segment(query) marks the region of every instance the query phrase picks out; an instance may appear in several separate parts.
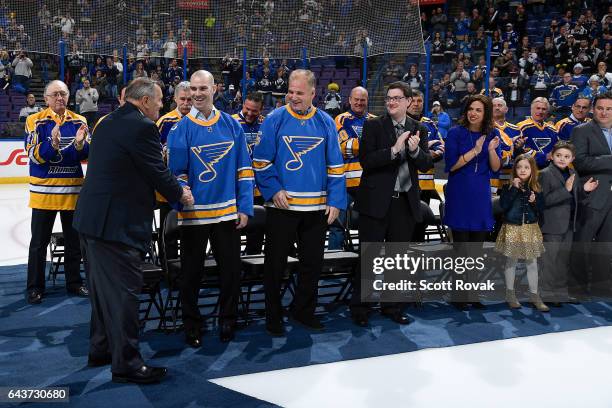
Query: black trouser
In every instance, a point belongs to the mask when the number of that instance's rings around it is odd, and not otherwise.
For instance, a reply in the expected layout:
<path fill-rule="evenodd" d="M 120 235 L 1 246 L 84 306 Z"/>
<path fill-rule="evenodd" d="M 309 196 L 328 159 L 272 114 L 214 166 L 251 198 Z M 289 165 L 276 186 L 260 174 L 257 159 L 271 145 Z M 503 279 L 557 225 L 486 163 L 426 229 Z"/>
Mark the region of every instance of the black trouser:
<path fill-rule="evenodd" d="M 409 203 L 408 198 L 406 193 L 402 193 L 396 198 L 392 198 L 388 213 L 385 217 L 380 219 L 371 217 L 364 214 L 360 214 L 359 223 L 359 239 L 360 243 L 373 242 L 410 242 L 413 234 L 416 222 Z M 365 271 L 369 274 L 367 278 L 362 279 L 361 264 L 360 258 L 359 267 L 357 273 L 353 280 L 353 292 L 350 305 L 351 313 L 366 313 L 369 308 L 370 304 L 361 301 L 362 283 L 369 284 L 375 275 L 370 271 Z M 381 303 L 381 308 L 384 312 L 389 313 L 395 312 L 402 307 L 402 303 L 388 303 Z"/>
<path fill-rule="evenodd" d="M 265 231 L 263 227 L 261 229 L 248 231 L 246 234 L 246 244 L 245 251 L 247 255 L 261 254 L 264 241 Z M 258 197 L 254 197 L 254 205 L 263 205 L 265 200 L 260 196 L 256 196 Z"/>
<path fill-rule="evenodd" d="M 476 258 L 482 256 L 482 244 L 487 238 L 489 231 L 452 231 L 452 232 L 454 249 L 459 257 L 467 257 Z M 451 300 L 457 302 L 478 302 L 479 298 L 478 294 L 475 290 L 467 291 L 463 291 L 453 290 Z M 452 273 L 454 287 L 456 287 L 454 281 L 461 280 L 466 283 L 474 283 L 478 282 L 478 273 L 476 269 L 468 269 L 462 274 Z M 477 245 L 479 242 L 481 245 Z"/>
<path fill-rule="evenodd" d="M 61 211 L 52 210 L 32 209 L 31 230 L 31 238 L 28 257 L 27 288 L 28 292 L 34 290 L 44 291 L 45 287 L 45 274 L 47 247 L 50 241 L 57 212 L 59 212 L 62 226 L 65 247 L 64 254 L 64 266 L 66 285 L 67 289 L 73 291 L 82 285 L 82 281 L 80 271 L 81 253 L 79 247 L 79 239 L 78 234 L 72 225 L 74 211 L 63 210 Z"/>
<path fill-rule="evenodd" d="M 323 211 L 296 211 L 268 208 L 266 219 L 266 234 L 264 280 L 266 303 L 266 317 L 268 322 L 279 322 L 282 318 L 282 300 L 280 296 L 282 279 L 287 266 L 287 260 L 297 232 L 299 264 L 297 278 L 298 282 L 294 299 L 292 305 L 292 313 L 296 315 L 307 319 L 313 316 L 316 308 L 318 284 L 323 262 L 324 246 L 327 226 L 326 217 Z"/>
<path fill-rule="evenodd" d="M 546 246 L 545 251 L 541 259 L 542 268 L 539 277 L 541 298 L 545 301 L 556 302 L 566 302 L 568 299 L 568 282 L 571 250 L 573 238 L 573 231 L 569 229 L 563 234 L 543 234 L 543 240 Z"/>
<path fill-rule="evenodd" d="M 240 236 L 234 220 L 211 224 L 184 226 L 180 226 L 181 240 L 181 257 L 182 275 L 180 281 L 180 292 L 182 304 L 183 322 L 186 330 L 200 330 L 203 324 L 198 305 L 198 297 L 204 270 L 207 243 L 210 238 L 213 254 L 216 260 L 220 286 L 219 309 L 220 321 L 232 322 L 236 320 L 238 303 L 240 292 L 240 273 L 241 269 L 240 252 Z"/>
<path fill-rule="evenodd" d="M 98 116 L 98 111 L 93 111 L 89 112 L 85 112 L 80 114 L 85 117 L 89 128 L 92 129 L 96 124 Z"/>
<path fill-rule="evenodd" d="M 581 208 L 578 225 L 580 225 L 574 237 L 572 260 L 572 276 L 574 284 L 571 291 L 578 295 L 586 293 L 589 289 L 594 294 L 609 297 L 611 293 L 611 278 L 610 266 L 612 254 L 612 191 L 605 206 L 600 211 L 587 207 Z M 607 188 L 607 186 L 601 186 L 598 188 Z"/>
<path fill-rule="evenodd" d="M 109 353 L 113 356 L 111 370 L 115 374 L 124 374 L 140 368 L 144 363 L 139 351 L 139 301 L 138 297 L 143 285 L 143 277 L 141 266 L 144 255 L 140 250 L 121 243 L 101 240 L 81 235 L 81 247 L 84 256 L 90 294 L 91 307 L 90 340 L 89 354 L 95 358 L 100 358 Z"/>

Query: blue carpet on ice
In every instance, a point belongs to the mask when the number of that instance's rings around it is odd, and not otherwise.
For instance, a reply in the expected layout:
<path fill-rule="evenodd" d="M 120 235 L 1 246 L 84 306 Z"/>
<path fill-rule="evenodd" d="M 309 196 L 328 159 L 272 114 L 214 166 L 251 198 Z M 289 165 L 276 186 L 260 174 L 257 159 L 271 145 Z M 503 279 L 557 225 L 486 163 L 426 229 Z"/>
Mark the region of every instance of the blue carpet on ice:
<path fill-rule="evenodd" d="M 67 296 L 60 280 L 56 288 L 49 288 L 42 305 L 29 306 L 22 295 L 25 284 L 25 266 L 0 267 L 0 386 L 69 386 L 71 406 L 95 407 L 124 406 L 149 407 L 173 406 L 266 407 L 270 404 L 210 383 L 207 379 L 405 352 L 434 347 L 442 347 L 609 325 L 612 321 L 612 308 L 603 303 L 589 303 L 555 309 L 549 314 L 542 314 L 525 307 L 517 311 L 510 311 L 502 304 L 489 305 L 485 311 L 460 312 L 443 303 L 430 303 L 419 309 L 407 309 L 416 322 L 402 328 L 375 313 L 371 318 L 371 329 L 361 329 L 351 323 L 346 307 L 342 306 L 324 317 L 325 331 L 317 334 L 289 324 L 287 337 L 273 339 L 264 332 L 263 321 L 256 322 L 238 332 L 235 341 L 229 344 L 221 344 L 215 331 L 207 331 L 203 339 L 204 346 L 197 351 L 184 346 L 182 333 L 168 334 L 147 330 L 141 338 L 141 351 L 146 361 L 169 367 L 169 376 L 162 384 L 151 386 L 122 385 L 112 383 L 109 367 L 87 369 L 89 300 Z"/>

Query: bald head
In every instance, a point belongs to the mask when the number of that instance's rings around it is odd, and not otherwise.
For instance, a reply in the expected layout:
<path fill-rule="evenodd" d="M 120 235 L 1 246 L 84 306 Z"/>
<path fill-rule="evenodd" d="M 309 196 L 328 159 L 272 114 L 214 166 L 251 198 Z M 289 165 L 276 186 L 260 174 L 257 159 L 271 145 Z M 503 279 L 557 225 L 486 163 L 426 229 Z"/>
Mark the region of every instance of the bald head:
<path fill-rule="evenodd" d="M 190 82 L 192 105 L 206 116 L 210 115 L 213 105 L 213 101 L 215 90 L 214 77 L 210 72 L 203 70 L 198 70 L 191 75 Z"/>
<path fill-rule="evenodd" d="M 44 98 L 45 102 L 49 108 L 59 115 L 63 115 L 66 109 L 67 103 L 69 99 L 69 91 L 67 85 L 63 81 L 57 80 L 53 80 L 46 85 L 44 92 Z"/>
<path fill-rule="evenodd" d="M 352 111 L 359 116 L 364 115 L 367 110 L 368 104 L 368 91 L 364 88 L 359 86 L 352 89 L 349 98 L 349 104 Z"/>
<path fill-rule="evenodd" d="M 198 70 L 192 74 L 190 81 L 193 81 L 194 78 L 200 78 L 207 81 L 211 81 L 214 85 L 214 77 L 209 71 L 203 70 Z"/>

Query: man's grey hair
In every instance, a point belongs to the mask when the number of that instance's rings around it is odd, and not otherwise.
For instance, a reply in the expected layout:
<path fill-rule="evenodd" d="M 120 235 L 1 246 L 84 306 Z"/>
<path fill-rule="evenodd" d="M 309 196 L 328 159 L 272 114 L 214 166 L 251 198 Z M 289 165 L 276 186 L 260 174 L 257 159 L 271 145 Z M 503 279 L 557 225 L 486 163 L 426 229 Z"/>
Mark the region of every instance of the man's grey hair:
<path fill-rule="evenodd" d="M 64 88 L 66 92 L 70 93 L 69 92 L 69 90 L 67 86 L 63 81 L 59 80 L 54 80 L 52 81 L 51 81 L 45 86 L 43 95 L 45 96 L 49 95 L 47 93 L 49 87 L 53 86 L 54 85 L 58 85 Z"/>
<path fill-rule="evenodd" d="M 289 77 L 289 78 L 288 82 L 291 83 L 292 79 L 294 79 L 298 77 L 302 77 L 306 80 L 309 87 L 314 89 L 316 86 L 316 79 L 314 74 L 312 71 L 303 69 L 297 69 L 293 71 L 292 71 Z"/>
<path fill-rule="evenodd" d="M 536 103 L 542 103 L 546 105 L 548 110 L 550 111 L 550 104 L 547 98 L 543 97 L 538 97 L 534 99 L 531 104 L 531 107 L 535 106 Z"/>
<path fill-rule="evenodd" d="M 126 88 L 124 98 L 133 100 L 138 101 L 147 96 L 151 98 L 155 96 L 155 87 L 158 86 L 155 81 L 154 81 L 149 78 L 142 77 L 134 79 L 130 82 Z"/>
<path fill-rule="evenodd" d="M 507 107 L 507 104 L 503 97 L 497 97 L 495 99 L 494 97 L 492 101 L 493 103 L 497 102 L 501 102 L 504 107 Z"/>
<path fill-rule="evenodd" d="M 174 90 L 174 97 L 176 98 L 178 95 L 180 91 L 190 91 L 190 82 L 188 81 L 183 81 L 176 85 L 176 86 Z"/>

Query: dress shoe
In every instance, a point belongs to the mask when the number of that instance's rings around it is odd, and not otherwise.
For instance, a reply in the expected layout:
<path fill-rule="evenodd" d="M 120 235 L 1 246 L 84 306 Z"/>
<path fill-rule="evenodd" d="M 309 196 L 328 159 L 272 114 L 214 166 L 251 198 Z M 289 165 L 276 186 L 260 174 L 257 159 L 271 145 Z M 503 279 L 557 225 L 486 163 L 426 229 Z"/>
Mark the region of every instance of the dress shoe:
<path fill-rule="evenodd" d="M 235 336 L 235 323 L 231 322 L 222 322 L 220 328 L 220 341 L 224 343 L 225 343 L 229 342 L 233 340 Z"/>
<path fill-rule="evenodd" d="M 281 320 L 278 321 L 267 321 L 266 324 L 266 330 L 268 334 L 274 337 L 280 337 L 285 335 L 285 331 Z"/>
<path fill-rule="evenodd" d="M 95 356 L 89 353 L 88 357 L 88 361 L 87 366 L 90 367 L 99 367 L 111 364 L 112 362 L 112 356 L 111 354 L 107 354 L 98 356 Z"/>
<path fill-rule="evenodd" d="M 68 290 L 68 293 L 80 297 L 89 297 L 89 292 L 87 288 L 83 285 L 82 285 L 77 288 Z"/>
<path fill-rule="evenodd" d="M 399 310 L 395 310 L 393 311 L 382 311 L 382 315 L 388 318 L 394 322 L 397 323 L 401 325 L 406 325 L 411 323 L 411 319 L 406 315 L 400 311 Z"/>
<path fill-rule="evenodd" d="M 481 310 L 486 309 L 486 306 L 482 303 L 479 301 L 475 302 L 472 302 L 471 304 L 473 308 Z"/>
<path fill-rule="evenodd" d="M 450 302 L 450 304 L 460 311 L 467 311 L 469 308 L 468 304 L 463 302 Z"/>
<path fill-rule="evenodd" d="M 124 374 L 112 374 L 112 381 L 118 383 L 128 383 L 128 382 L 140 384 L 144 384 L 157 383 L 166 375 L 167 371 L 166 367 L 155 367 L 144 365 L 142 367 L 130 373 Z"/>
<path fill-rule="evenodd" d="M 293 313 L 291 313 L 290 316 L 291 319 L 300 325 L 312 330 L 318 331 L 322 331 L 325 329 L 324 325 L 320 322 L 316 316 L 307 317 L 307 318 L 301 316 Z"/>
<path fill-rule="evenodd" d="M 351 317 L 355 325 L 359 326 L 360 327 L 368 327 L 368 318 L 367 314 L 363 313 L 352 313 Z"/>
<path fill-rule="evenodd" d="M 201 334 L 199 329 L 190 329 L 185 331 L 185 341 L 189 346 L 193 348 L 197 348 L 201 347 L 202 344 L 201 339 Z"/>
<path fill-rule="evenodd" d="M 30 304 L 40 304 L 42 301 L 42 294 L 40 291 L 36 290 L 32 290 L 32 291 L 28 293 L 27 302 Z"/>

